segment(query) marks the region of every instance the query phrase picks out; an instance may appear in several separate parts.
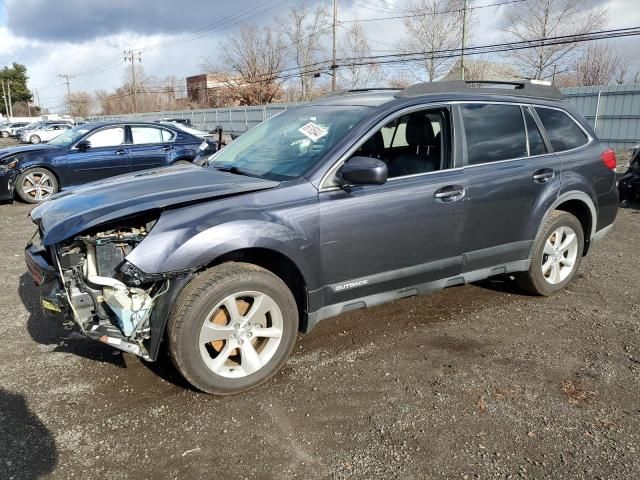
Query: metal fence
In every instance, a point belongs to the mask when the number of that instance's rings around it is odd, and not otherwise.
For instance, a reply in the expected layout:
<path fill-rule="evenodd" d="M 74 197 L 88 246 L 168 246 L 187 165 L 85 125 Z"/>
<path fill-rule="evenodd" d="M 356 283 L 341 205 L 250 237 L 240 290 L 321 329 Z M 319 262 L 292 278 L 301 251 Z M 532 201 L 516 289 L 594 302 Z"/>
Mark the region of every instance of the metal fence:
<path fill-rule="evenodd" d="M 563 93 L 587 119 L 595 129 L 600 140 L 613 148 L 619 149 L 628 148 L 640 142 L 640 84 L 633 85 L 622 85 L 586 87 L 579 87 L 563 89 Z"/>
<path fill-rule="evenodd" d="M 628 148 L 640 141 L 640 84 L 633 85 L 618 85 L 597 87 L 579 87 L 563 89 L 564 94 L 591 123 L 601 140 L 616 149 Z M 293 104 L 271 104 L 262 106 L 158 112 L 126 115 L 90 117 L 92 121 L 123 119 L 127 120 L 150 121 L 166 118 L 189 118 L 195 127 L 209 131 L 220 125 L 227 133 L 241 134 L 274 115 L 288 108 Z"/>

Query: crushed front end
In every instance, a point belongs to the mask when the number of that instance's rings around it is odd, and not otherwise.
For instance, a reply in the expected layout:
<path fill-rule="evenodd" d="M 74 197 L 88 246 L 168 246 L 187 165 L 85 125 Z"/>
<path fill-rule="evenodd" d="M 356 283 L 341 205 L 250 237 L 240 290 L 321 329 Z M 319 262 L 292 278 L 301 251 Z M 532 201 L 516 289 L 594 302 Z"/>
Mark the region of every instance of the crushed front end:
<path fill-rule="evenodd" d="M 27 246 L 25 253 L 27 266 L 35 282 L 40 288 L 40 300 L 45 317 L 59 321 L 73 321 L 86 336 L 148 360 L 154 360 L 158 350 L 152 344 L 151 321 L 152 313 L 162 296 L 170 290 L 172 278 L 163 275 L 147 277 L 124 258 L 144 239 L 155 222 L 137 220 L 118 223 L 117 228 L 97 228 L 56 245 L 47 247 L 43 246 L 39 231 Z"/>

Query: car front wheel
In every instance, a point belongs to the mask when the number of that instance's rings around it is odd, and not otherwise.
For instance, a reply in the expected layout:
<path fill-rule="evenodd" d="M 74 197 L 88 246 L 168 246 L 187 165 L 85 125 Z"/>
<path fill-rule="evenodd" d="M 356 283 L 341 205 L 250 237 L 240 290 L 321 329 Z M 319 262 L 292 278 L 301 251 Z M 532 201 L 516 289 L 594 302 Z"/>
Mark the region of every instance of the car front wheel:
<path fill-rule="evenodd" d="M 581 223 L 574 215 L 563 211 L 552 211 L 545 221 L 534 243 L 532 260 L 529 270 L 518 274 L 516 278 L 519 285 L 528 292 L 538 295 L 547 296 L 553 295 L 563 290 L 574 277 L 580 264 L 583 253 L 584 243 L 584 235 Z"/>
<path fill-rule="evenodd" d="M 0 132 L 1 137 L 3 138 L 7 138 L 9 137 L 9 133 L 7 131 L 4 131 Z"/>
<path fill-rule="evenodd" d="M 41 168 L 31 168 L 21 173 L 16 180 L 16 192 L 23 201 L 34 204 L 43 201 L 47 199 L 58 191 L 59 185 L 55 176 L 48 170 Z"/>
<path fill-rule="evenodd" d="M 41 142 L 41 138 L 37 135 L 32 135 L 30 138 L 30 143 L 33 144 L 38 144 Z"/>
<path fill-rule="evenodd" d="M 232 394 L 257 386 L 275 374 L 287 359 L 294 345 L 298 329 L 298 310 L 294 297 L 287 286 L 279 277 L 260 267 L 246 263 L 229 262 L 216 266 L 200 274 L 185 287 L 178 297 L 170 315 L 167 330 L 170 355 L 176 367 L 188 382 L 200 390 L 214 394 Z"/>

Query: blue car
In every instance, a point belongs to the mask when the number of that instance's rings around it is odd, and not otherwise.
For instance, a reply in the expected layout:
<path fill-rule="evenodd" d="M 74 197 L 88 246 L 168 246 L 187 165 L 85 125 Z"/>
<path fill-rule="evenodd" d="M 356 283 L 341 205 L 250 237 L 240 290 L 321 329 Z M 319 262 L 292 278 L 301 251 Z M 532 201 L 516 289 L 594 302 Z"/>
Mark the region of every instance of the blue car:
<path fill-rule="evenodd" d="M 140 122 L 102 122 L 80 125 L 67 131 L 48 143 L 10 148 L 0 150 L 0 200 L 13 200 L 15 195 L 29 203 L 39 203 L 61 190 L 105 178 L 147 169 L 192 162 L 197 155 L 202 139 L 169 125 Z"/>

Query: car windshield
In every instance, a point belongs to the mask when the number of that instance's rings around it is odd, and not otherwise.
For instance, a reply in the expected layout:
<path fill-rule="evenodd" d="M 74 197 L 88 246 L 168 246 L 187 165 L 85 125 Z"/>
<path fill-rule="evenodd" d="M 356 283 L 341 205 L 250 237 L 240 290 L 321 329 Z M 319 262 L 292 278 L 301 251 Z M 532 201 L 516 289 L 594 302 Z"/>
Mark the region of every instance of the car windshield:
<path fill-rule="evenodd" d="M 50 145 L 61 146 L 66 147 L 71 145 L 82 137 L 92 129 L 86 125 L 81 125 L 68 130 L 56 137 L 52 140 L 47 143 Z"/>
<path fill-rule="evenodd" d="M 209 158 L 209 167 L 241 174 L 279 181 L 297 178 L 303 175 L 355 126 L 360 121 L 371 111 L 371 107 L 359 106 L 323 106 L 313 105 L 289 109 L 262 123 L 241 136 L 235 141 Z"/>

